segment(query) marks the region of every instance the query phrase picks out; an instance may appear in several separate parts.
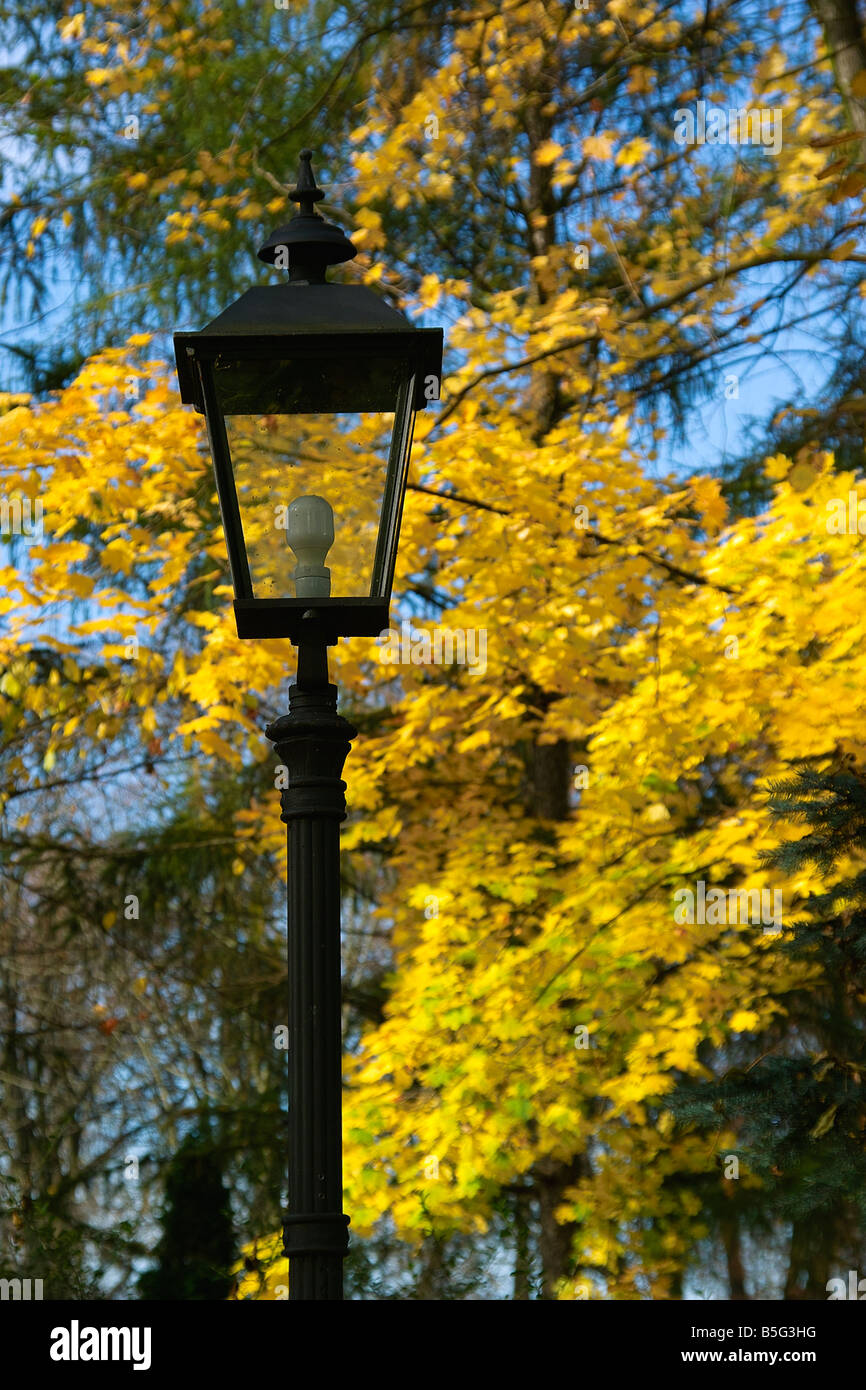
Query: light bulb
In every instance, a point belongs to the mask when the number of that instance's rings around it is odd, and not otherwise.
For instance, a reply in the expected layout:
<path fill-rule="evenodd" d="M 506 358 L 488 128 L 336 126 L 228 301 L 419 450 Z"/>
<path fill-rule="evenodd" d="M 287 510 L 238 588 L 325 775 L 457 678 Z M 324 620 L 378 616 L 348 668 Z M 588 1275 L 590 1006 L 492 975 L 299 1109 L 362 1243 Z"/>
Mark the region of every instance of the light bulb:
<path fill-rule="evenodd" d="M 296 498 L 289 506 L 287 512 L 286 539 L 298 562 L 292 576 L 298 598 L 321 598 L 330 596 L 330 570 L 323 562 L 334 541 L 334 515 L 330 504 L 323 498 L 312 495 Z"/>

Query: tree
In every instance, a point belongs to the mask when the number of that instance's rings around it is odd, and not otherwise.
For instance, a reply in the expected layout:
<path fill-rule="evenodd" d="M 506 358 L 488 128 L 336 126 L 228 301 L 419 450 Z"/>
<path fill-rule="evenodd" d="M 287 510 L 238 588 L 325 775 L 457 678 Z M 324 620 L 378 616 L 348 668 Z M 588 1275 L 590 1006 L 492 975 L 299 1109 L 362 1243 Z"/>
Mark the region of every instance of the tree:
<path fill-rule="evenodd" d="M 332 0 L 251 5 L 242 0 L 185 0 L 67 4 L 38 0 L 24 9 L 13 0 L 0 0 L 0 36 L 13 59 L 3 68 L 0 113 L 5 144 L 6 181 L 0 199 L 0 304 L 17 315 L 22 338 L 6 363 L 6 383 L 35 390 L 65 383 L 92 352 L 126 338 L 130 323 L 166 336 L 180 319 L 205 321 L 221 308 L 239 282 L 261 271 L 253 253 L 268 232 L 294 209 L 287 196 L 299 151 L 314 131 L 327 130 L 327 142 L 316 140 L 320 161 L 344 143 L 353 107 L 364 97 L 368 59 L 401 16 L 394 3 L 335 4 Z M 72 294 L 53 293 L 61 279 L 76 287 Z M 77 362 L 69 352 L 70 341 L 81 351 Z"/>
<path fill-rule="evenodd" d="M 450 1258 L 476 1232 L 510 1242 L 519 1291 L 551 1297 L 679 1297 L 702 1232 L 701 1184 L 718 1180 L 718 1152 L 700 1133 L 676 1133 L 664 1099 L 740 1032 L 769 1023 L 792 966 L 753 919 L 678 920 L 674 894 L 705 881 L 714 893 L 762 892 L 771 881 L 758 856 L 772 832 L 757 789 L 802 757 L 822 759 L 860 729 L 859 529 L 829 524 L 863 494 L 855 457 L 834 459 L 819 441 L 760 458 L 760 506 L 730 518 L 718 478 L 665 470 L 664 442 L 693 399 L 800 316 L 799 292 L 845 344 L 863 283 L 862 201 L 825 152 L 849 132 L 822 46 L 814 62 L 797 15 L 780 41 L 755 6 L 730 3 L 687 18 L 669 7 L 618 0 L 593 13 L 520 1 L 498 9 L 428 7 L 416 22 L 434 45 L 408 41 L 411 15 L 378 56 L 354 134 L 354 210 L 363 255 L 342 273 L 376 283 L 387 297 L 446 320 L 449 354 L 439 405 L 419 418 L 398 570 L 395 614 L 413 621 L 412 660 L 388 659 L 382 646 L 352 642 L 333 654 L 347 713 L 362 731 L 347 766 L 351 812 L 344 843 L 359 903 L 346 924 L 358 938 L 347 983 L 346 1195 L 355 1233 L 424 1251 L 426 1288 L 446 1289 Z M 280 710 L 292 654 L 286 643 L 242 644 L 234 634 L 210 468 L 198 424 L 177 406 L 170 375 L 135 341 L 100 355 L 50 401 L 11 401 L 0 423 L 3 486 L 43 500 L 48 538 L 7 565 L 0 715 L 12 735 L 3 795 L 18 837 L 24 796 L 64 792 L 76 761 L 101 779 L 134 760 L 168 778 L 176 760 L 210 760 L 256 787 L 246 811 L 229 798 L 242 877 L 285 864 L 263 725 Z M 762 143 L 720 149 L 676 142 L 671 113 L 715 95 L 720 78 L 743 80 L 746 101 L 780 110 L 787 135 L 777 153 Z M 439 624 L 473 639 L 476 660 L 426 661 L 422 636 Z M 257 946 L 274 926 L 263 905 L 249 919 Z M 200 918 L 196 972 L 211 965 Z M 835 722 L 814 718 L 817 687 Z M 197 211 L 175 243 L 200 236 Z M 222 1012 L 220 1040 L 230 1047 L 231 1018 Z"/>
<path fill-rule="evenodd" d="M 765 862 L 795 882 L 814 864 L 823 879 L 801 902 L 797 919 L 788 922 L 780 949 L 796 968 L 789 984 L 775 995 L 776 1014 L 769 1028 L 758 1032 L 746 1018 L 743 1038 L 717 1081 L 684 1088 L 674 1102 L 683 1119 L 732 1129 L 737 1136 L 734 1150 L 745 1171 L 760 1181 L 760 1206 L 733 1198 L 728 1204 L 748 1228 L 758 1215 L 763 1224 L 790 1228 L 784 1295 L 785 1299 L 825 1299 L 831 1275 L 860 1265 L 866 1246 L 866 1157 L 864 1150 L 866 1050 L 863 1003 L 866 992 L 866 779 L 855 755 L 827 767 L 800 766 L 793 777 L 771 784 L 769 806 L 780 828 L 805 823 L 806 833 L 765 852 Z"/>
<path fill-rule="evenodd" d="M 224 1183 L 222 1158 L 210 1128 L 204 1126 L 187 1136 L 171 1160 L 165 1182 L 165 1207 L 162 1218 L 163 1233 L 156 1248 L 158 1264 L 140 1279 L 141 1298 L 153 1300 L 199 1301 L 226 1298 L 231 1286 L 231 1271 L 235 1256 L 235 1243 L 229 1195 Z"/>

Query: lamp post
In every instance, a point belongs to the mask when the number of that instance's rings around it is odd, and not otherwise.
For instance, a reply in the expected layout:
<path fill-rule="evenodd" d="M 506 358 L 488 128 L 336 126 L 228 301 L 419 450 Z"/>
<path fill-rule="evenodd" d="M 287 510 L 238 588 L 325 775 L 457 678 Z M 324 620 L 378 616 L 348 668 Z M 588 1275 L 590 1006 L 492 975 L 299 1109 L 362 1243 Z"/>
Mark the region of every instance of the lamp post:
<path fill-rule="evenodd" d="M 342 768 L 357 731 L 337 713 L 337 687 L 328 681 L 327 649 L 341 637 L 378 635 L 387 625 L 415 413 L 440 394 L 443 330 L 418 329 L 367 287 L 327 282 L 327 267 L 353 259 L 357 251 L 341 230 L 314 211 L 324 192 L 315 183 L 309 150 L 301 151 L 298 184 L 290 193 L 300 211 L 259 250 L 260 259 L 288 272 L 287 283 L 250 289 L 200 332 L 174 334 L 181 399 L 205 415 L 233 584 L 238 636 L 249 639 L 288 638 L 298 649 L 297 677 L 289 692 L 289 710 L 266 729 L 289 776 L 280 800 L 288 838 L 289 1199 L 284 1228 L 290 1299 L 341 1299 L 349 1219 L 342 1211 L 341 993 L 339 827 L 346 813 Z"/>

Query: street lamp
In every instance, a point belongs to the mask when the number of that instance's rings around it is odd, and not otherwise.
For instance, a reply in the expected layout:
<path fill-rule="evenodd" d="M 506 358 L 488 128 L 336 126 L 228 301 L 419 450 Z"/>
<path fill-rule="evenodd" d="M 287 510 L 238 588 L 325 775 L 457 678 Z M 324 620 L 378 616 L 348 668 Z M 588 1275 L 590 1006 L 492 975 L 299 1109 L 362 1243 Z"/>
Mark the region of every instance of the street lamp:
<path fill-rule="evenodd" d="M 201 331 L 174 334 L 181 399 L 205 415 L 233 584 L 237 630 L 240 638 L 289 638 L 298 648 L 298 671 L 289 693 L 289 710 L 266 730 L 289 777 L 280 799 L 288 837 L 289 1089 L 289 1207 L 284 1226 L 290 1299 L 340 1299 L 349 1219 L 342 1211 L 341 1012 L 339 826 L 346 812 L 342 770 L 356 730 L 336 712 L 337 688 L 328 681 L 327 648 L 341 637 L 378 635 L 387 626 L 415 414 L 440 394 L 443 330 L 417 328 L 367 287 L 327 282 L 326 268 L 352 259 L 357 251 L 341 230 L 314 211 L 324 192 L 315 183 L 309 150 L 303 150 L 297 186 L 289 193 L 301 210 L 258 251 L 260 259 L 288 272 L 288 283 L 250 289 Z"/>

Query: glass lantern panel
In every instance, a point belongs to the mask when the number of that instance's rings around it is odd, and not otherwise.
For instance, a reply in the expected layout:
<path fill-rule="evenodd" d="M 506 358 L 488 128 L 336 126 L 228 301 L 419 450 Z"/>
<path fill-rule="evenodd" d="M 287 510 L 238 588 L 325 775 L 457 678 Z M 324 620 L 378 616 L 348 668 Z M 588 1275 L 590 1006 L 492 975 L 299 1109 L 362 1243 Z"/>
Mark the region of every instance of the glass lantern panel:
<path fill-rule="evenodd" d="M 355 357 L 331 353 L 328 357 L 239 362 L 218 358 L 214 365 L 214 377 L 230 453 L 254 599 L 366 597 L 370 595 L 395 411 L 406 368 L 395 361 L 369 361 L 360 365 Z"/>

